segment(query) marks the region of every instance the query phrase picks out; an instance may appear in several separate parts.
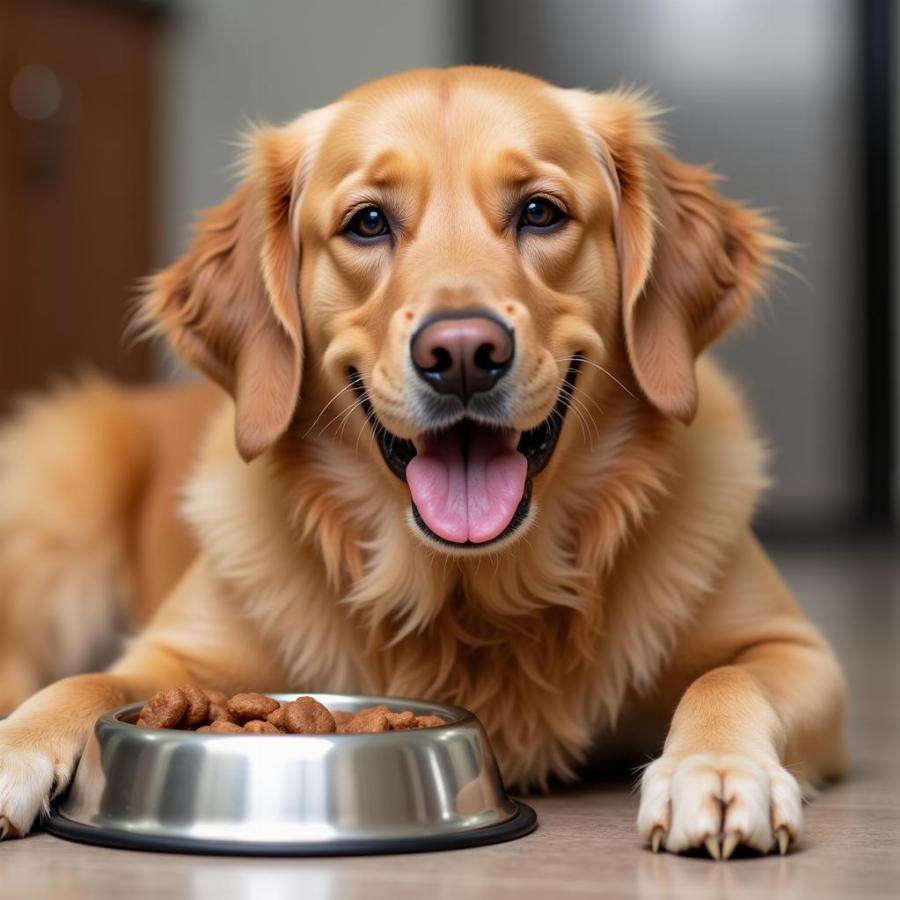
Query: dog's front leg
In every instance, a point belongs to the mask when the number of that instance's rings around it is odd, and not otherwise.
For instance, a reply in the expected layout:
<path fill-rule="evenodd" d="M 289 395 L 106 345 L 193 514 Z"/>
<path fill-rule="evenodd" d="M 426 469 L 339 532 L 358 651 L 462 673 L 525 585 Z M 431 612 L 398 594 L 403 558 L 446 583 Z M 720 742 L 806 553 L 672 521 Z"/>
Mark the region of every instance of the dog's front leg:
<path fill-rule="evenodd" d="M 0 723 L 0 838 L 24 836 L 55 794 L 65 789 L 97 717 L 112 707 L 146 698 L 162 688 L 189 682 L 226 689 L 253 686 L 263 691 L 278 687 L 278 673 L 270 655 L 258 643 L 208 577 L 202 563 L 196 563 L 161 608 L 150 626 L 108 672 L 67 677 L 39 691 Z"/>
<path fill-rule="evenodd" d="M 842 731 L 844 684 L 837 662 L 819 633 L 808 623 L 754 541 L 741 549 L 735 566 L 680 654 L 682 667 L 713 653 L 728 663 L 709 670 L 689 685 L 677 706 L 661 757 L 647 767 L 642 777 L 638 830 L 653 849 L 680 852 L 704 846 L 713 858 L 728 858 L 739 844 L 767 854 L 777 848 L 782 854 L 799 838 L 802 820 L 800 779 L 810 784 L 840 774 L 845 763 Z"/>

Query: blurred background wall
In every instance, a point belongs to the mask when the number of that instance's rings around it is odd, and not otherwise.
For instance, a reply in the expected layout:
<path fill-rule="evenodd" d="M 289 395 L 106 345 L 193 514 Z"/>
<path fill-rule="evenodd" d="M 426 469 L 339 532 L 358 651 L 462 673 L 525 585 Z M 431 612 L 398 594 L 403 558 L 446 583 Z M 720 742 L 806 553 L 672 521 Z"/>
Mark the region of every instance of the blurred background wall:
<path fill-rule="evenodd" d="M 873 280 L 873 234 L 889 235 L 889 224 L 873 212 L 873 198 L 889 189 L 871 160 L 880 105 L 871 84 L 885 73 L 881 53 L 900 38 L 879 40 L 879 18 L 890 0 L 303 0 L 172 0 L 156 3 L 103 0 L 0 0 L 0 74 L 6 86 L 0 130 L 0 265 L 21 271 L 15 293 L 0 293 L 0 397 L 44 380 L 52 359 L 68 368 L 82 357 L 131 378 L 152 374 L 155 362 L 140 351 L 119 350 L 108 328 L 121 330 L 129 280 L 173 259 L 183 249 L 195 211 L 222 199 L 228 191 L 236 136 L 251 120 L 283 121 L 377 75 L 417 66 L 475 61 L 519 68 L 569 86 L 603 89 L 623 82 L 649 86 L 670 110 L 665 121 L 676 153 L 691 162 L 712 162 L 726 177 L 725 192 L 770 210 L 798 247 L 776 281 L 770 304 L 760 304 L 757 321 L 718 350 L 745 387 L 772 446 L 775 483 L 761 516 L 765 528 L 797 535 L 887 521 L 877 500 L 891 495 L 891 472 L 900 468 L 891 448 L 893 409 L 890 357 L 895 341 L 887 276 Z M 108 218 L 123 224 L 106 230 L 85 223 L 92 189 L 107 197 Z M 81 270 L 101 264 L 96 248 L 120 248 L 120 265 L 98 284 Z M 89 147 L 114 147 L 77 190 L 69 180 L 91 167 Z M 48 321 L 57 323 L 53 353 L 33 343 Z M 101 135 L 88 140 L 79 134 L 102 119 Z"/>

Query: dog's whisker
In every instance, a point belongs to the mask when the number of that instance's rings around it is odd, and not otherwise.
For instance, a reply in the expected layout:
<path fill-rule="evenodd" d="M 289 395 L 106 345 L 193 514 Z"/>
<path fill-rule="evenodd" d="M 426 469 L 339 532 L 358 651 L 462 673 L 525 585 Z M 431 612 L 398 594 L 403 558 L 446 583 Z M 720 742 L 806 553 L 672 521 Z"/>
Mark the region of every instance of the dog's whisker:
<path fill-rule="evenodd" d="M 318 423 L 325 412 L 341 395 L 357 386 L 361 380 L 361 376 L 357 374 L 353 378 L 350 383 L 346 385 L 334 394 L 331 398 L 322 408 L 307 430 L 306 430 L 301 438 L 306 439 Z"/>
<path fill-rule="evenodd" d="M 572 394 L 564 396 L 562 402 L 566 409 L 571 411 L 578 417 L 580 422 L 584 424 L 585 405 Z"/>
<path fill-rule="evenodd" d="M 584 389 L 573 383 L 571 387 L 572 392 L 579 395 L 583 399 L 593 404 L 602 415 L 603 411 L 596 399 L 589 394 Z"/>
<path fill-rule="evenodd" d="M 337 435 L 339 440 L 342 438 L 344 430 L 351 417 L 353 412 L 364 405 L 367 398 L 365 394 L 357 399 L 353 404 L 335 417 L 320 431 L 324 433 L 334 422 L 340 421 L 340 426 Z"/>
<path fill-rule="evenodd" d="M 579 416 L 579 420 L 586 424 L 593 435 L 593 437 L 590 443 L 593 447 L 593 438 L 599 441 L 600 435 L 596 424 L 583 401 L 573 394 L 565 398 L 566 406 Z"/>
<path fill-rule="evenodd" d="M 323 434 L 335 423 L 350 416 L 354 410 L 360 406 L 365 402 L 364 397 L 359 397 L 354 403 L 334 416 L 328 423 L 319 429 L 319 433 Z"/>
<path fill-rule="evenodd" d="M 554 428 L 557 434 L 561 433 L 565 420 L 563 416 L 557 409 L 551 410 L 550 423 Z M 577 415 L 582 436 L 582 439 L 585 444 L 589 443 L 587 434 L 577 410 L 572 414 Z"/>
<path fill-rule="evenodd" d="M 359 443 L 364 430 L 368 430 L 370 435 L 374 435 L 377 427 L 377 421 L 374 417 L 374 413 L 370 408 L 365 414 L 363 422 L 361 422 L 358 428 L 356 441 L 354 447 L 354 455 L 358 456 L 359 450 Z"/>
<path fill-rule="evenodd" d="M 361 406 L 358 402 L 341 416 L 337 425 L 336 438 L 338 441 L 342 440 L 344 431 L 351 417 L 353 411 Z"/>
<path fill-rule="evenodd" d="M 376 425 L 370 429 L 369 442 L 369 446 L 370 452 L 373 447 L 376 437 L 380 432 L 385 434 L 389 433 L 378 423 L 376 418 Z"/>
<path fill-rule="evenodd" d="M 364 421 L 360 425 L 358 429 L 356 441 L 354 447 L 354 455 L 359 456 L 359 445 L 363 431 L 367 429 L 367 426 L 370 434 L 370 440 L 374 438 L 376 424 L 373 420 L 373 413 L 370 411 L 366 416 Z"/>
<path fill-rule="evenodd" d="M 572 404 L 576 404 L 571 408 L 578 408 L 583 414 L 587 421 L 587 424 L 594 438 L 599 442 L 600 438 L 600 433 L 598 425 L 594 417 L 590 412 L 583 400 L 573 394 L 570 399 Z M 602 415 L 602 408 L 595 402 L 600 415 Z"/>
<path fill-rule="evenodd" d="M 563 398 L 563 403 L 567 410 L 571 410 L 572 414 L 577 418 L 581 432 L 583 443 L 591 445 L 593 444 L 586 426 L 585 415 L 579 407 L 574 404 L 574 397 L 568 396 Z M 558 430 L 561 431 L 564 422 L 563 418 L 558 412 L 554 410 L 559 421 L 559 426 Z"/>
<path fill-rule="evenodd" d="M 366 421 L 361 424 L 356 443 L 354 454 L 358 455 L 359 443 L 362 432 L 369 424 L 369 449 L 372 450 L 376 436 L 383 434 L 388 435 L 389 433 L 380 422 L 375 415 L 374 411 L 370 410 L 366 417 Z"/>
<path fill-rule="evenodd" d="M 603 366 L 593 361 L 583 357 L 579 357 L 580 362 L 591 366 L 605 374 L 633 399 L 638 400 L 640 399 L 620 380 L 616 376 Z M 554 359 L 557 362 L 566 362 L 571 364 L 572 359 L 567 357 Z"/>
<path fill-rule="evenodd" d="M 360 400 L 352 407 L 347 411 L 340 424 L 340 426 L 337 432 L 337 439 L 341 441 L 347 426 L 352 418 L 352 414 L 355 410 L 363 407 L 364 402 L 361 397 Z"/>
<path fill-rule="evenodd" d="M 577 419 L 583 442 L 588 444 L 588 436 L 583 419 L 579 410 L 572 406 L 570 398 L 565 398 L 564 404 L 567 411 L 572 411 L 572 413 Z M 559 431 L 561 432 L 564 421 L 563 417 L 557 413 L 559 420 Z"/>

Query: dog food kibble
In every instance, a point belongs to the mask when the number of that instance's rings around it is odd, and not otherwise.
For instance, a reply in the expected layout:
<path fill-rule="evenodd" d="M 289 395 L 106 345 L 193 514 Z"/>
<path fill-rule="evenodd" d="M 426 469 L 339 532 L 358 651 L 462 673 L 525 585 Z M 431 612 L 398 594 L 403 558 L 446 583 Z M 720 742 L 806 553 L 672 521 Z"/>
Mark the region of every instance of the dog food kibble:
<path fill-rule="evenodd" d="M 187 699 L 188 705 L 180 721 L 181 726 L 187 728 L 196 728 L 202 725 L 206 724 L 210 705 L 209 699 L 202 690 L 192 685 L 182 685 L 180 689 Z"/>
<path fill-rule="evenodd" d="M 354 714 L 347 711 L 339 710 L 333 710 L 332 715 L 338 732 L 342 732 L 347 724 L 354 718 Z"/>
<path fill-rule="evenodd" d="M 418 718 L 414 727 L 421 728 L 435 727 L 446 724 L 445 720 L 439 716 L 431 715 L 416 717 Z"/>
<path fill-rule="evenodd" d="M 385 706 L 380 706 L 361 709 L 344 728 L 344 733 L 379 733 L 384 731 L 391 730 L 390 721 L 388 717 L 389 709 Z"/>
<path fill-rule="evenodd" d="M 226 706 L 213 703 L 210 703 L 207 718 L 208 722 L 211 724 L 217 721 L 229 722 L 236 724 L 234 719 L 229 712 Z"/>
<path fill-rule="evenodd" d="M 256 734 L 278 734 L 282 732 L 274 725 L 264 720 L 253 720 L 246 723 L 243 727 L 243 731 Z"/>
<path fill-rule="evenodd" d="M 377 712 L 358 713 L 344 728 L 343 733 L 378 733 L 390 730 L 390 724 L 386 716 L 383 713 Z"/>
<path fill-rule="evenodd" d="M 226 708 L 238 723 L 242 723 L 257 719 L 263 719 L 278 708 L 279 703 L 266 695 L 258 693 L 238 693 L 227 701 Z"/>
<path fill-rule="evenodd" d="M 434 727 L 445 724 L 445 720 L 438 716 L 417 716 L 409 710 L 395 712 L 383 705 L 365 708 L 355 714 L 340 710 L 330 711 L 312 697 L 304 696 L 283 704 L 261 693 L 239 693 L 229 698 L 223 692 L 191 685 L 183 685 L 179 688 L 162 689 L 148 701 L 141 710 L 136 724 L 142 727 L 187 730 L 217 734 L 322 734 L 337 733 L 360 734 Z"/>
<path fill-rule="evenodd" d="M 316 734 L 333 733 L 337 730 L 335 721 L 328 709 L 310 697 L 301 697 L 284 705 L 284 723 L 287 731 L 294 734 L 312 733 Z"/>
<path fill-rule="evenodd" d="M 234 722 L 222 720 L 218 720 L 207 726 L 206 725 L 196 730 L 201 731 L 206 731 L 214 733 L 242 733 L 243 729 Z"/>
<path fill-rule="evenodd" d="M 229 698 L 224 692 L 213 689 L 203 688 L 202 691 L 208 699 L 210 703 L 218 706 L 225 707 Z"/>
<path fill-rule="evenodd" d="M 150 728 L 177 728 L 189 705 L 189 700 L 180 688 L 172 688 L 161 691 L 152 697 L 142 709 L 137 722 L 139 726 Z"/>
<path fill-rule="evenodd" d="M 416 727 L 417 717 L 411 711 L 405 711 L 397 713 L 387 711 L 386 716 L 389 724 L 392 730 L 407 730 Z"/>

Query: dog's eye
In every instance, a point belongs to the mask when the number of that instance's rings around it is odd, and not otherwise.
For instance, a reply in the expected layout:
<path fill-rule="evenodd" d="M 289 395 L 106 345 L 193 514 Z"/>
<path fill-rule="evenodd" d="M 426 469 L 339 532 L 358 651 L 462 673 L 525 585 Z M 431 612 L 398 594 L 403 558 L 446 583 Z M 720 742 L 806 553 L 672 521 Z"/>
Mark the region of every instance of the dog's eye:
<path fill-rule="evenodd" d="M 387 218 L 382 210 L 374 206 L 368 206 L 356 212 L 347 225 L 345 232 L 357 238 L 372 239 L 386 235 L 390 233 Z"/>
<path fill-rule="evenodd" d="M 565 218 L 565 212 L 558 206 L 545 197 L 535 196 L 527 201 L 522 211 L 518 225 L 519 229 L 525 227 L 539 229 L 545 229 L 557 224 Z"/>

